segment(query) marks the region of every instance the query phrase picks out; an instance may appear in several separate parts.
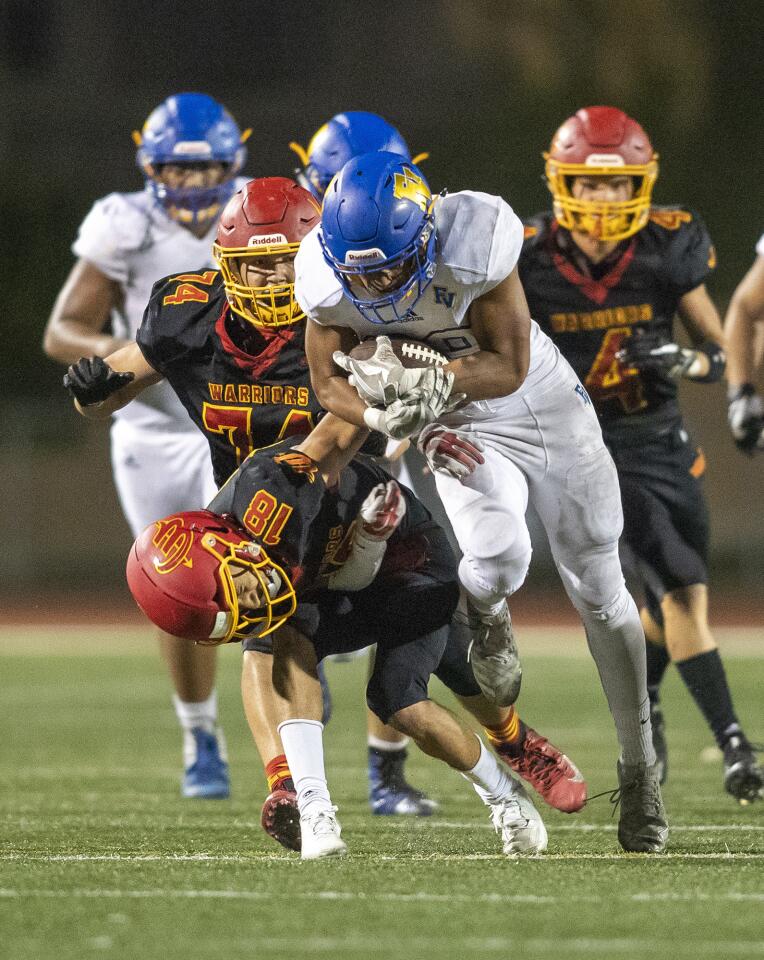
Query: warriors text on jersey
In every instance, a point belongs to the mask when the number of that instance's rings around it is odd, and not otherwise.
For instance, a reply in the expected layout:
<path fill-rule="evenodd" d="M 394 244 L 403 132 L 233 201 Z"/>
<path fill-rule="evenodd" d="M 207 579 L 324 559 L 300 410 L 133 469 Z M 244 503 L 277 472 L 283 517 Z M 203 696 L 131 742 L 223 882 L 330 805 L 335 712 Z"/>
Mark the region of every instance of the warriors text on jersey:
<path fill-rule="evenodd" d="M 511 273 L 517 264 L 523 240 L 522 224 L 509 205 L 499 197 L 468 190 L 437 198 L 434 209 L 437 247 L 434 278 L 414 307 L 400 321 L 381 324 L 366 320 L 344 295 L 341 284 L 323 257 L 316 227 L 302 242 L 295 261 L 296 277 L 295 294 L 310 320 L 325 325 L 351 328 L 362 339 L 384 333 L 427 342 L 451 359 L 477 352 L 480 348 L 470 328 L 469 307 L 473 301 L 494 288 Z M 530 365 L 525 381 L 517 393 L 528 390 L 553 373 L 559 361 L 559 353 L 536 325 L 532 323 Z"/>
<path fill-rule="evenodd" d="M 615 356 L 628 337 L 644 332 L 655 333 L 667 341 L 674 341 L 673 324 L 679 299 L 703 282 L 715 266 L 715 253 L 705 227 L 695 214 L 676 208 L 654 208 L 647 226 L 621 244 L 605 262 L 582 271 L 581 254 L 567 231 L 559 227 L 550 212 L 531 219 L 525 227 L 526 239 L 518 268 L 532 316 L 552 339 L 578 374 L 596 407 L 606 441 L 639 442 L 639 437 L 666 431 L 679 422 L 676 382 L 667 375 L 643 374 L 622 364 Z"/>
<path fill-rule="evenodd" d="M 369 458 L 358 455 L 341 473 L 337 486 L 328 490 L 316 465 L 305 455 L 293 449 L 295 440 L 284 439 L 246 459 L 209 505 L 209 509 L 218 514 L 230 514 L 262 544 L 273 559 L 288 568 L 299 600 L 310 600 L 316 589 L 325 588 L 328 577 L 342 565 L 348 556 L 355 522 L 364 500 L 375 486 L 391 478 Z M 429 513 L 406 488 L 401 488 L 406 500 L 407 510 L 401 523 L 388 542 L 385 562 L 390 564 L 411 538 L 415 528 L 430 520 Z"/>
<path fill-rule="evenodd" d="M 304 324 L 297 324 L 274 331 L 261 331 L 229 310 L 220 273 L 202 268 L 198 273 L 186 272 L 165 278 L 155 285 L 136 339 L 148 363 L 167 380 L 192 419 L 209 440 L 216 481 L 221 485 L 252 450 L 274 443 L 282 437 L 307 434 L 314 427 L 319 406 L 310 385 L 307 363 L 304 353 Z"/>
<path fill-rule="evenodd" d="M 74 255 L 91 263 L 119 286 L 121 303 L 113 310 L 111 320 L 113 333 L 117 337 L 132 341 L 139 326 L 154 283 L 161 277 L 181 271 L 189 264 L 204 264 L 205 268 L 214 266 L 212 247 L 218 225 L 214 222 L 205 236 L 200 238 L 172 219 L 155 201 L 148 190 L 129 193 L 112 193 L 96 202 L 80 226 L 78 236 L 72 247 Z M 127 421 L 143 430 L 179 432 L 192 432 L 194 427 L 168 384 L 160 383 L 143 391 L 141 395 L 114 415 L 118 419 Z M 237 189 L 247 182 L 244 177 L 236 180 Z"/>

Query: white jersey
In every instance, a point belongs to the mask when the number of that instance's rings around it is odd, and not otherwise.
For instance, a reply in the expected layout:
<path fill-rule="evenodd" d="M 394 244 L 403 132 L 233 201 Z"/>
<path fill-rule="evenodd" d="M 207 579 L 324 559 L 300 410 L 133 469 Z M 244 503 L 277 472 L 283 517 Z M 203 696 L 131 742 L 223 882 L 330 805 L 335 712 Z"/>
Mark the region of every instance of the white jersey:
<path fill-rule="evenodd" d="M 462 191 L 436 199 L 435 224 L 437 240 L 436 270 L 432 281 L 414 307 L 401 319 L 380 324 L 367 321 L 344 294 L 341 284 L 323 257 L 317 227 L 302 241 L 295 261 L 296 275 L 295 293 L 300 305 L 310 319 L 322 325 L 350 327 L 363 339 L 383 334 L 426 341 L 451 360 L 477 352 L 480 348 L 470 328 L 468 309 L 472 302 L 495 287 L 510 274 L 518 262 L 523 242 L 523 224 L 503 198 L 473 191 Z M 527 376 L 516 396 L 538 384 L 552 372 L 560 361 L 560 354 L 550 339 L 532 321 L 530 363 Z"/>
<path fill-rule="evenodd" d="M 762 235 L 758 242 L 756 246 L 756 253 L 760 256 L 764 256 L 764 235 Z"/>
<path fill-rule="evenodd" d="M 112 312 L 112 327 L 115 337 L 134 339 L 155 282 L 168 275 L 216 266 L 212 256 L 212 247 L 218 223 L 213 223 L 205 236 L 199 238 L 168 216 L 146 190 L 132 193 L 113 193 L 97 201 L 81 224 L 77 238 L 72 247 L 73 254 L 95 265 L 101 272 L 119 284 L 122 295 L 122 304 Z M 128 421 L 135 426 L 156 431 L 193 432 L 196 428 L 168 383 L 162 382 L 143 391 L 138 398 L 116 413 L 115 417 Z M 247 178 L 238 178 L 235 185 L 238 190 L 247 182 Z"/>

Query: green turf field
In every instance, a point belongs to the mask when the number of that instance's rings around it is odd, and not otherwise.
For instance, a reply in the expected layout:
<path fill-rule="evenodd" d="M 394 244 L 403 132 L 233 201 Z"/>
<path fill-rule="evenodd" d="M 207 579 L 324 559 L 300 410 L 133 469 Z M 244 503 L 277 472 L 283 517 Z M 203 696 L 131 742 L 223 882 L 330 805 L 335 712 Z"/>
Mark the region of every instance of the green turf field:
<path fill-rule="evenodd" d="M 439 800 L 442 808 L 429 822 L 371 817 L 366 802 L 362 661 L 330 665 L 336 713 L 326 735 L 328 773 L 352 855 L 343 860 L 304 864 L 269 840 L 258 827 L 264 780 L 240 710 L 237 649 L 221 650 L 220 705 L 230 748 L 234 794 L 232 801 L 182 801 L 178 796 L 180 738 L 169 705 L 168 686 L 146 631 L 132 631 L 119 643 L 91 626 L 82 641 L 72 632 L 0 630 L 0 683 L 2 690 L 0 893 L 0 956 L 5 960 L 63 960 L 100 957 L 172 960 L 176 958 L 379 957 L 388 960 L 541 957 L 670 958 L 764 956 L 764 804 L 739 808 L 721 790 L 721 764 L 687 695 L 672 672 L 664 693 L 672 766 L 665 797 L 673 828 L 668 854 L 654 858 L 620 854 L 609 804 L 604 797 L 572 818 L 540 806 L 549 830 L 549 853 L 542 858 L 515 862 L 504 858 L 482 807 L 466 781 L 414 751 L 410 777 Z M 615 786 L 615 741 L 595 672 L 576 631 L 562 630 L 542 635 L 527 631 L 521 713 L 569 753 L 586 774 L 592 793 Z M 728 670 L 739 709 L 755 737 L 763 734 L 764 651 L 759 643 L 729 635 Z M 438 685 L 435 698 L 449 700 Z"/>

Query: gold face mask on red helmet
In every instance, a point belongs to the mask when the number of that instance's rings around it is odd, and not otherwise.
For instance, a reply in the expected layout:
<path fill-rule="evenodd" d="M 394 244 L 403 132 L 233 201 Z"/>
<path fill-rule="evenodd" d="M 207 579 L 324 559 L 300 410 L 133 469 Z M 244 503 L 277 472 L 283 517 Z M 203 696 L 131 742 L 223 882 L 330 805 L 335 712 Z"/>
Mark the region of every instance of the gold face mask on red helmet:
<path fill-rule="evenodd" d="M 295 257 L 301 240 L 320 222 L 320 210 L 317 202 L 309 192 L 288 178 L 272 177 L 252 180 L 228 202 L 221 216 L 213 251 L 221 271 L 229 304 L 235 313 L 259 328 L 272 329 L 288 326 L 298 322 L 305 316 L 294 295 L 294 282 L 287 281 L 255 286 L 244 283 L 242 266 L 248 261 L 256 265 L 268 257 Z"/>
<path fill-rule="evenodd" d="M 565 228 L 583 233 L 604 241 L 619 241 L 635 234 L 646 225 L 649 217 L 653 187 L 658 175 L 658 157 L 642 127 L 621 111 L 611 107 L 591 107 L 580 110 L 560 127 L 553 138 L 549 151 L 544 153 L 547 186 L 552 194 L 555 218 Z M 630 199 L 609 201 L 579 199 L 573 196 L 572 185 L 575 177 L 632 177 L 635 189 Z"/>

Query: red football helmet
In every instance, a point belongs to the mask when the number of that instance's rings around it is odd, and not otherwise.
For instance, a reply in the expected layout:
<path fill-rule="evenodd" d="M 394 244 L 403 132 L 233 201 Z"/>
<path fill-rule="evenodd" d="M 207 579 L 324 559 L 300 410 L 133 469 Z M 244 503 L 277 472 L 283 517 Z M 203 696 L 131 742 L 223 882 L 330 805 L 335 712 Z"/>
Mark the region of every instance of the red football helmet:
<path fill-rule="evenodd" d="M 653 186 L 658 174 L 657 156 L 643 127 L 622 111 L 612 107 L 595 106 L 581 109 L 565 121 L 554 135 L 549 151 L 545 153 L 547 185 L 554 198 L 554 213 L 559 223 L 566 228 L 590 234 L 601 240 L 621 240 L 639 231 L 648 221 Z M 571 193 L 572 179 L 578 176 L 623 176 L 634 177 L 635 187 L 631 200 L 608 202 L 575 199 Z"/>
<path fill-rule="evenodd" d="M 249 286 L 242 282 L 241 264 L 246 259 L 288 255 L 293 259 L 301 240 L 320 220 L 320 206 L 310 193 L 288 178 L 271 177 L 251 180 L 230 199 L 222 213 L 213 250 L 223 276 L 227 297 L 233 311 L 258 327 L 275 328 L 292 324 L 305 317 L 294 297 L 294 283 L 284 282 L 268 286 Z"/>
<path fill-rule="evenodd" d="M 221 644 L 248 636 L 264 636 L 276 630 L 296 609 L 295 592 L 288 576 L 247 533 L 232 521 L 209 511 L 176 513 L 149 525 L 136 540 L 129 554 L 126 570 L 128 585 L 137 603 L 154 624 L 171 635 L 209 645 Z M 262 604 L 257 610 L 240 610 L 231 564 L 237 573 L 241 567 L 250 571 L 257 577 Z"/>

